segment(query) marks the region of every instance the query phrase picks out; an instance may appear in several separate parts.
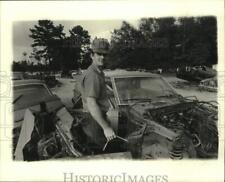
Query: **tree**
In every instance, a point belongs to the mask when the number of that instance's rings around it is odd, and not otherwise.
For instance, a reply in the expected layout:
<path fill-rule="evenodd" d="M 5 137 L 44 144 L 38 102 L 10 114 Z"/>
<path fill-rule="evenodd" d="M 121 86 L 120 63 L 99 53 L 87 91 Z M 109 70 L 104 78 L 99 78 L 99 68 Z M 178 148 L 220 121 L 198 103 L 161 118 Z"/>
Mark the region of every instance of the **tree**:
<path fill-rule="evenodd" d="M 27 71 L 29 66 L 26 61 L 22 61 L 18 62 L 13 61 L 12 67 L 12 71 L 20 71 L 24 72 Z"/>
<path fill-rule="evenodd" d="M 209 53 L 206 59 L 206 64 L 209 65 L 216 64 L 218 63 L 217 48 L 217 22 L 216 17 L 202 17 L 198 19 L 199 24 L 201 28 L 198 30 L 201 30 L 200 36 L 204 37 L 202 43 L 203 41 L 203 44 L 207 45 L 207 52 Z"/>
<path fill-rule="evenodd" d="M 137 28 L 132 27 L 129 23 L 123 21 L 121 28 L 114 31 L 111 38 L 112 42 L 111 41 L 112 46 L 111 55 L 116 63 L 113 65 L 118 65 L 123 68 L 147 68 L 152 69 L 163 66 L 169 65 L 169 61 L 173 56 L 171 49 L 173 44 L 173 39 L 175 32 L 174 24 L 175 20 L 174 18 L 157 19 L 155 18 L 146 18 L 140 20 L 139 27 Z"/>
<path fill-rule="evenodd" d="M 66 71 L 68 70 L 75 69 L 81 67 L 86 64 L 85 60 L 88 59 L 88 54 L 90 51 L 90 34 L 89 36 L 88 31 L 85 30 L 79 25 L 78 25 L 69 30 L 70 34 L 71 35 L 63 39 L 63 44 L 61 48 L 60 47 L 59 56 L 63 61 L 62 67 L 61 68 Z"/>
<path fill-rule="evenodd" d="M 33 46 L 33 49 L 31 53 L 31 58 L 34 58 L 36 60 L 40 63 L 41 61 L 41 55 L 35 46 L 34 48 Z"/>
<path fill-rule="evenodd" d="M 217 63 L 217 38 L 216 29 L 217 31 L 216 21 L 215 17 L 191 17 L 189 18 L 179 18 L 179 27 L 178 25 L 180 35 L 179 39 L 181 47 L 180 53 L 179 54 L 181 59 L 181 63 L 183 64 L 190 65 L 207 65 L 209 66 Z"/>
<path fill-rule="evenodd" d="M 145 67 L 150 69 L 154 69 L 160 67 L 166 68 L 172 66 L 171 62 L 173 61 L 174 51 L 174 46 L 176 43 L 176 38 L 175 40 L 176 32 L 175 20 L 172 16 L 167 18 L 149 18 L 141 19 L 140 22 L 139 29 L 144 37 L 144 41 L 143 44 L 146 45 L 147 50 L 146 48 L 145 60 L 146 62 Z"/>
<path fill-rule="evenodd" d="M 22 54 L 23 57 L 22 60 L 23 61 L 27 62 L 29 65 L 29 59 L 27 57 L 27 52 L 24 51 Z"/>
<path fill-rule="evenodd" d="M 78 66 L 78 67 L 83 66 L 85 67 L 88 62 L 86 61 L 90 60 L 90 50 L 91 52 L 90 45 L 90 36 L 87 30 L 84 30 L 82 26 L 79 25 L 74 27 L 73 26 L 72 30 L 68 31 L 70 32 L 70 37 L 69 37 L 73 42 L 74 40 L 74 50 L 75 50 L 74 54 L 74 59 L 76 59 Z"/>
<path fill-rule="evenodd" d="M 38 23 L 38 25 L 35 25 L 34 28 L 30 29 L 31 33 L 30 37 L 34 39 L 34 43 L 30 46 L 37 49 L 35 50 L 37 51 L 33 52 L 34 57 L 45 60 L 45 64 L 46 64 L 51 62 L 55 56 L 55 52 L 56 48 L 60 46 L 61 41 L 65 36 L 65 34 L 63 32 L 63 27 L 61 24 L 57 26 L 54 25 L 52 21 L 48 20 L 39 20 Z"/>
<path fill-rule="evenodd" d="M 213 64 L 217 63 L 217 42 L 216 30 L 217 30 L 215 17 L 197 17 L 183 18 L 183 17 L 176 19 L 172 17 L 168 17 L 166 18 L 144 18 L 140 20 L 138 28 L 135 28 L 126 22 L 123 22 L 121 27 L 119 29 L 115 29 L 112 33 L 111 40 L 111 45 L 110 58 L 108 59 L 107 66 L 113 68 L 117 67 L 126 68 L 148 68 L 146 69 L 164 68 L 164 70 L 168 68 L 175 68 L 180 66 L 205 65 L 211 66 Z"/>
<path fill-rule="evenodd" d="M 84 59 L 88 59 L 90 50 L 90 36 L 87 31 L 83 29 L 83 27 L 79 25 L 74 27 L 69 31 L 70 35 L 66 36 L 63 32 L 63 26 L 60 24 L 56 27 L 51 20 L 39 20 L 37 25 L 35 25 L 33 29 L 30 29 L 31 33 L 30 37 L 34 39 L 34 43 L 32 44 L 33 50 L 32 55 L 36 60 L 40 61 L 44 61 L 47 66 L 48 64 L 48 69 L 53 70 L 67 70 L 76 69 L 85 63 Z"/>
<path fill-rule="evenodd" d="M 141 33 L 127 22 L 123 21 L 120 29 L 116 29 L 112 32 L 111 41 L 111 47 L 108 61 L 106 63 L 108 67 L 117 67 L 124 68 L 137 66 L 140 62 L 138 57 L 139 56 L 134 53 L 139 51 L 136 50 L 143 48 L 141 46 Z"/>

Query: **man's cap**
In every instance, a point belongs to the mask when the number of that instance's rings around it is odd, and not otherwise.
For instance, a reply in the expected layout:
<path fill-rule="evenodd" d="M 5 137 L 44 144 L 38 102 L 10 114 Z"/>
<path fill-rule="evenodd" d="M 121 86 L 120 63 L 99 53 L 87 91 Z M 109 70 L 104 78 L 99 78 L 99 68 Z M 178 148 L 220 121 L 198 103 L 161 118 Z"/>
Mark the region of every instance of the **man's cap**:
<path fill-rule="evenodd" d="M 91 47 L 93 52 L 98 53 L 107 54 L 109 50 L 109 43 L 107 39 L 101 38 L 95 38 L 92 43 Z"/>

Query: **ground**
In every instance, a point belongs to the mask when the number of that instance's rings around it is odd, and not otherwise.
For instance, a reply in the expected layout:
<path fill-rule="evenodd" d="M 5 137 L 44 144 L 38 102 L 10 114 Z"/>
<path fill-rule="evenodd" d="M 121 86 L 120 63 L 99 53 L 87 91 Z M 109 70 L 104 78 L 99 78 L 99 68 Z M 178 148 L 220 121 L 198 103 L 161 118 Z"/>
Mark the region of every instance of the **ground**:
<path fill-rule="evenodd" d="M 183 96 L 196 96 L 198 100 L 203 101 L 215 101 L 217 100 L 217 96 L 216 92 L 200 91 L 197 84 L 188 82 L 184 80 L 177 78 L 173 75 L 162 75 L 164 79 L 168 81 L 174 88 L 177 92 Z M 61 86 L 57 86 L 51 89 L 53 93 L 59 96 L 64 104 L 69 107 L 72 107 L 72 103 L 71 100 L 73 96 L 73 90 L 76 80 L 77 79 L 72 79 L 62 78 L 58 80 L 63 84 Z"/>
<path fill-rule="evenodd" d="M 197 83 L 193 83 L 180 79 L 175 76 L 171 75 L 170 76 L 166 75 L 162 76 L 170 83 L 177 92 L 183 96 L 196 96 L 198 100 L 203 101 L 217 101 L 217 94 L 216 92 L 202 91 L 199 88 Z"/>
<path fill-rule="evenodd" d="M 73 91 L 76 80 L 74 79 L 62 78 L 60 79 L 59 80 L 60 84 L 61 82 L 60 86 L 57 86 L 51 89 L 53 93 L 57 95 L 67 107 L 72 107 L 73 105 L 71 100 L 73 96 Z"/>

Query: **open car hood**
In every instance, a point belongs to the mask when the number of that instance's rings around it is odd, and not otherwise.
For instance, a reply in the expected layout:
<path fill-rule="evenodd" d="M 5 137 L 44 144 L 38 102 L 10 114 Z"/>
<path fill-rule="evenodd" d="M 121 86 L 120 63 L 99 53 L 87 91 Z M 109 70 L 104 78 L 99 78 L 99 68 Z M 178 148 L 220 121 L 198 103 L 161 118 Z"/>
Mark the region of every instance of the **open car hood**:
<path fill-rule="evenodd" d="M 49 112 L 51 112 L 59 109 L 63 107 L 63 103 L 61 101 L 58 97 L 53 95 L 54 96 L 49 96 L 48 98 L 37 103 L 33 103 L 32 105 L 24 107 L 20 106 L 21 107 L 14 107 L 14 117 L 15 125 L 19 125 L 18 124 L 17 122 L 23 120 L 25 111 L 28 107 L 31 111 L 38 112 L 40 111 L 40 107 L 39 103 L 44 101 L 46 104 Z"/>
<path fill-rule="evenodd" d="M 154 100 L 147 102 L 138 101 L 136 104 L 132 104 L 131 107 L 140 114 L 143 115 L 147 108 L 148 109 L 157 109 L 163 107 L 167 107 L 176 105 L 182 103 L 182 101 L 175 97 L 176 98 L 163 98 Z"/>

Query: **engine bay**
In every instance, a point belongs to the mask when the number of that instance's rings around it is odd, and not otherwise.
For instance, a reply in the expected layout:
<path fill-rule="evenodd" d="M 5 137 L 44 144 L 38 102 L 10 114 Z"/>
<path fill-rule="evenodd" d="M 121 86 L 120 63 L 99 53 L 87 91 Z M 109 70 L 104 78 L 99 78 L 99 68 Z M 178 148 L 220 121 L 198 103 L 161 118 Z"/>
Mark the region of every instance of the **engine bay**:
<path fill-rule="evenodd" d="M 149 132 L 148 135 L 150 136 L 145 136 L 145 140 L 143 144 L 143 151 L 145 158 L 157 158 L 162 157 L 175 159 L 190 158 L 216 158 L 218 150 L 218 142 L 217 119 L 217 113 L 215 108 L 215 112 L 212 112 L 211 105 L 207 103 L 191 102 L 186 102 L 168 106 L 151 109 L 146 108 L 142 114 L 145 119 L 156 123 L 162 126 L 162 130 L 164 127 L 170 131 L 176 133 L 178 137 L 175 137 L 170 141 L 164 137 L 160 136 L 160 134 Z"/>

